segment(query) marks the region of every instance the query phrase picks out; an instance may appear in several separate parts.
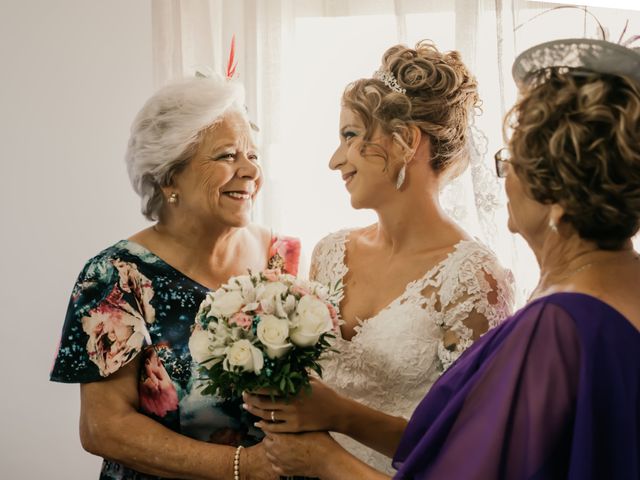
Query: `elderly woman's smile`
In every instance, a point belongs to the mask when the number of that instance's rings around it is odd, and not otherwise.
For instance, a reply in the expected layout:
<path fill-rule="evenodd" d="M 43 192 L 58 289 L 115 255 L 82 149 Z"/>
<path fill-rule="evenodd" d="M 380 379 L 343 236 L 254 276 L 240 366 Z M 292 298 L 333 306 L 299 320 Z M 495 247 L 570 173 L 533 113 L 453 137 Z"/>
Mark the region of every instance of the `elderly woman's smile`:
<path fill-rule="evenodd" d="M 198 223 L 206 223 L 213 222 L 231 227 L 239 227 L 247 225 L 251 219 L 251 206 L 262 184 L 262 174 L 258 159 L 257 149 L 253 140 L 251 127 L 245 116 L 238 112 L 231 111 L 223 115 L 219 121 L 201 133 L 200 144 L 193 157 L 175 176 L 171 186 L 166 187 L 167 191 L 180 191 L 180 204 L 168 211 L 185 216 L 198 218 Z"/>

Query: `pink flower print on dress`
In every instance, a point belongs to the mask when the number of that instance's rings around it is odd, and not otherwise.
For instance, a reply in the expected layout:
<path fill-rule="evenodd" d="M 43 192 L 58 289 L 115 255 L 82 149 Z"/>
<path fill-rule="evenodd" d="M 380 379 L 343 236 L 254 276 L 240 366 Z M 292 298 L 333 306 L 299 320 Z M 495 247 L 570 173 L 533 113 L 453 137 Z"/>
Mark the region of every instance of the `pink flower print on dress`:
<path fill-rule="evenodd" d="M 163 418 L 170 411 L 175 411 L 178 407 L 178 396 L 174 385 L 165 368 L 153 347 L 145 361 L 140 384 L 139 389 L 140 406 L 143 411 Z"/>
<path fill-rule="evenodd" d="M 300 242 L 298 239 L 289 237 L 272 237 L 271 247 L 269 253 L 269 269 L 279 269 L 291 275 L 297 275 L 300 252 Z"/>
<path fill-rule="evenodd" d="M 88 334 L 87 349 L 91 361 L 97 365 L 101 376 L 105 377 L 117 371 L 139 353 L 144 345 L 152 344 L 146 325 L 155 321 L 155 311 L 150 303 L 153 293 L 150 281 L 138 271 L 135 265 L 115 260 L 113 264 L 120 276 L 119 282 L 115 284 L 109 295 L 82 319 L 83 330 Z M 124 291 L 133 295 L 135 306 L 124 299 Z"/>
<path fill-rule="evenodd" d="M 155 320 L 155 311 L 153 307 L 150 303 L 151 299 L 154 295 L 151 281 L 145 276 L 139 272 L 136 265 L 132 263 L 123 262 L 117 259 L 112 261 L 113 266 L 117 269 L 120 277 L 119 285 L 123 292 L 132 293 L 137 301 L 137 305 L 138 309 L 147 323 L 152 324 Z"/>
<path fill-rule="evenodd" d="M 303 296 L 310 295 L 311 293 L 309 290 L 304 287 L 300 285 L 293 285 L 292 289 L 291 287 L 291 292 L 302 297 Z"/>

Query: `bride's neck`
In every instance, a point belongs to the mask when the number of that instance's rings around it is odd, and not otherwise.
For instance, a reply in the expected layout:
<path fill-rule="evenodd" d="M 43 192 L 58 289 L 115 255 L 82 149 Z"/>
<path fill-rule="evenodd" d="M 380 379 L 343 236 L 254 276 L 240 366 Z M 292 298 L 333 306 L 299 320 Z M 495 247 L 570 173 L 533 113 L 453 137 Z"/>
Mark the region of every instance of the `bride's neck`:
<path fill-rule="evenodd" d="M 421 251 L 431 248 L 437 248 L 451 243 L 460 237 L 460 232 L 452 221 L 442 209 L 436 199 L 424 198 L 398 205 L 392 205 L 376 210 L 378 221 L 373 232 L 373 241 L 385 245 L 395 252 L 417 250 Z"/>

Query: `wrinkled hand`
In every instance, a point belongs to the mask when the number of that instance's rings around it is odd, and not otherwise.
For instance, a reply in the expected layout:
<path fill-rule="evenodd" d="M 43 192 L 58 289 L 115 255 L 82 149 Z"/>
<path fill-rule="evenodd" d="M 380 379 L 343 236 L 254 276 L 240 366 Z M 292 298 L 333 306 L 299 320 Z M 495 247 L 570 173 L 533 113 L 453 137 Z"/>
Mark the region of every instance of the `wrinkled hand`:
<path fill-rule="evenodd" d="M 255 425 L 266 432 L 281 433 L 289 433 L 315 431 L 338 431 L 338 425 L 342 411 L 340 405 L 343 399 L 341 396 L 317 378 L 311 378 L 311 390 L 310 394 L 303 390 L 295 397 L 287 402 L 281 399 L 272 400 L 268 395 L 243 393 L 244 408 L 254 415 L 263 419 Z"/>
<path fill-rule="evenodd" d="M 280 434 L 268 433 L 262 443 L 265 445 L 266 455 L 276 473 L 283 476 L 323 477 L 323 468 L 336 450 L 342 448 L 325 432 L 312 432 L 298 434 Z"/>
<path fill-rule="evenodd" d="M 279 480 L 280 476 L 275 470 L 271 462 L 267 457 L 264 441 L 254 446 L 246 448 L 241 452 L 240 463 L 240 475 L 243 480 Z"/>

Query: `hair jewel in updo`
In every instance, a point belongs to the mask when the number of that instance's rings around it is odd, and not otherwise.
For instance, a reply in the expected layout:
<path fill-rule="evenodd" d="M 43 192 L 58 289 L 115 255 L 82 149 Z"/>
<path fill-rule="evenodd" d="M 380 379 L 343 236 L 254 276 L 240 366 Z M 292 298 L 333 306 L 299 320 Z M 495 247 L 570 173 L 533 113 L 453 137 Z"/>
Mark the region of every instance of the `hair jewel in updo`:
<path fill-rule="evenodd" d="M 398 93 L 405 94 L 407 89 L 400 87 L 395 77 L 392 72 L 385 70 L 380 69 L 375 71 L 372 78 L 382 81 L 384 84 L 392 90 Z"/>

